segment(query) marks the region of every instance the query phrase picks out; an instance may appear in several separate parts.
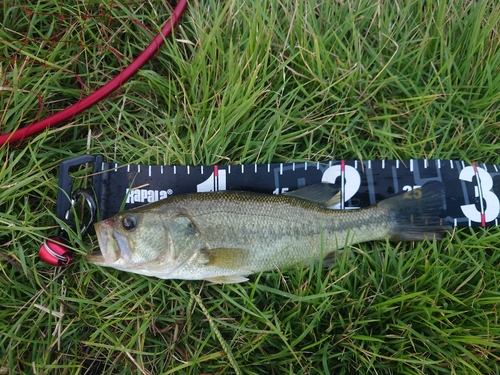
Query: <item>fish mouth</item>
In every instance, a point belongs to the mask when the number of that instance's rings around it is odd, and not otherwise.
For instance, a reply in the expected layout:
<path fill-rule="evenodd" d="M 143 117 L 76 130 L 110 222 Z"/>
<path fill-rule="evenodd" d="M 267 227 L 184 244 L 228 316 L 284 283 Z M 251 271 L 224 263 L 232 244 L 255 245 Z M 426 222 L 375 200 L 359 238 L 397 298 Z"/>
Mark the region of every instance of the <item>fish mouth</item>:
<path fill-rule="evenodd" d="M 106 264 L 106 254 L 107 248 L 109 241 L 109 235 L 110 229 L 108 224 L 104 221 L 93 224 L 96 232 L 100 250 L 87 254 L 84 258 L 89 262 L 95 264 Z"/>

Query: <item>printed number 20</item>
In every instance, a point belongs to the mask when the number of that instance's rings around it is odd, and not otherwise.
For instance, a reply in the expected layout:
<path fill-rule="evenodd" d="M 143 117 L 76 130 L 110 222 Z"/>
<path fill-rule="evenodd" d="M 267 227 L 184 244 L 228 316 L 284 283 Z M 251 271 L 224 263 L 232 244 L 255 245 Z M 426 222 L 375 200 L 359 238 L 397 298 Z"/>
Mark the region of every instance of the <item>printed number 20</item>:
<path fill-rule="evenodd" d="M 358 191 L 361 184 L 361 178 L 359 173 L 354 167 L 346 165 L 344 170 L 345 184 L 345 193 L 344 202 L 346 202 L 354 196 Z M 339 165 L 335 165 L 328 168 L 324 173 L 322 177 L 322 182 L 333 184 L 336 182 L 337 178 L 342 175 L 341 166 Z M 339 204 L 332 206 L 332 208 L 336 209 L 340 208 L 340 202 Z M 354 206 L 349 208 L 355 208 Z"/>
<path fill-rule="evenodd" d="M 480 187 L 483 198 L 486 203 L 486 208 L 484 213 L 486 222 L 494 220 L 500 212 L 500 203 L 499 199 L 491 190 L 493 187 L 493 181 L 491 175 L 482 168 L 476 168 L 481 182 Z M 461 205 L 462 211 L 466 217 L 475 222 L 481 222 L 481 212 L 477 209 L 475 204 Z M 462 170 L 459 176 L 460 180 L 471 182 L 475 174 L 474 168 L 471 165 Z M 475 195 L 478 196 L 478 191 Z"/>

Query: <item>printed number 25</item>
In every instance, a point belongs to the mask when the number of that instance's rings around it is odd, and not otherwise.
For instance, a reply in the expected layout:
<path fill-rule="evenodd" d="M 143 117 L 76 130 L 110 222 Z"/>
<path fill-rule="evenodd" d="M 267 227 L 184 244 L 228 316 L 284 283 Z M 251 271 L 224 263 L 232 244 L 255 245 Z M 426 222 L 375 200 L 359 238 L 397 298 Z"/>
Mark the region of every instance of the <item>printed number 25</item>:
<path fill-rule="evenodd" d="M 500 212 L 500 202 L 498 197 L 491 190 L 493 187 L 493 181 L 491 175 L 485 170 L 481 168 L 476 168 L 481 182 L 480 187 L 483 198 L 486 203 L 486 208 L 484 212 L 486 222 L 494 220 Z M 481 222 L 481 212 L 477 209 L 475 204 L 461 205 L 462 211 L 466 217 L 475 222 Z M 474 168 L 471 165 L 462 170 L 459 176 L 460 180 L 471 182 L 475 174 Z M 479 192 L 475 194 L 478 196 Z"/>

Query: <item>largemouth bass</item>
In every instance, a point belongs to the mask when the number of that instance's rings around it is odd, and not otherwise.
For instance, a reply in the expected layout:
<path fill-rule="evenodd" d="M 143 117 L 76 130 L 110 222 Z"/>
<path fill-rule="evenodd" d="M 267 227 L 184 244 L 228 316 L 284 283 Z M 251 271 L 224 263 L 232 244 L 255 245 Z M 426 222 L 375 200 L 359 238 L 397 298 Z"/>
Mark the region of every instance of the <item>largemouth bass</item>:
<path fill-rule="evenodd" d="M 176 196 L 118 214 L 111 218 L 94 224 L 101 250 L 87 255 L 86 259 L 93 264 L 165 279 L 207 280 L 220 283 L 235 283 L 245 281 L 249 275 L 301 263 L 306 265 L 312 260 L 324 259 L 327 264 L 338 250 L 357 243 L 376 240 L 407 241 L 419 241 L 428 238 L 440 239 L 449 228 L 439 217 L 442 207 L 441 187 L 439 183 L 428 183 L 422 187 L 385 200 L 366 209 L 340 211 L 325 208 L 339 200 L 339 194 L 328 184 L 312 185 L 288 194 L 270 195 L 236 191 L 222 191 L 207 193 L 196 193 Z"/>

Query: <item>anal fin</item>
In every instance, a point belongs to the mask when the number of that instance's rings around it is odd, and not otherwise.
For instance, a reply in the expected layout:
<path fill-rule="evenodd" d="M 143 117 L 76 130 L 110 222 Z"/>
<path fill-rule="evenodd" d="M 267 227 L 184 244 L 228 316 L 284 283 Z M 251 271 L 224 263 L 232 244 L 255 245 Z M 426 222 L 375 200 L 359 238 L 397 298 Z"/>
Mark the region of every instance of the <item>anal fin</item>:
<path fill-rule="evenodd" d="M 332 267 L 335 263 L 340 255 L 341 251 L 334 251 L 327 254 L 326 255 L 323 259 L 322 263 L 322 267 Z"/>

